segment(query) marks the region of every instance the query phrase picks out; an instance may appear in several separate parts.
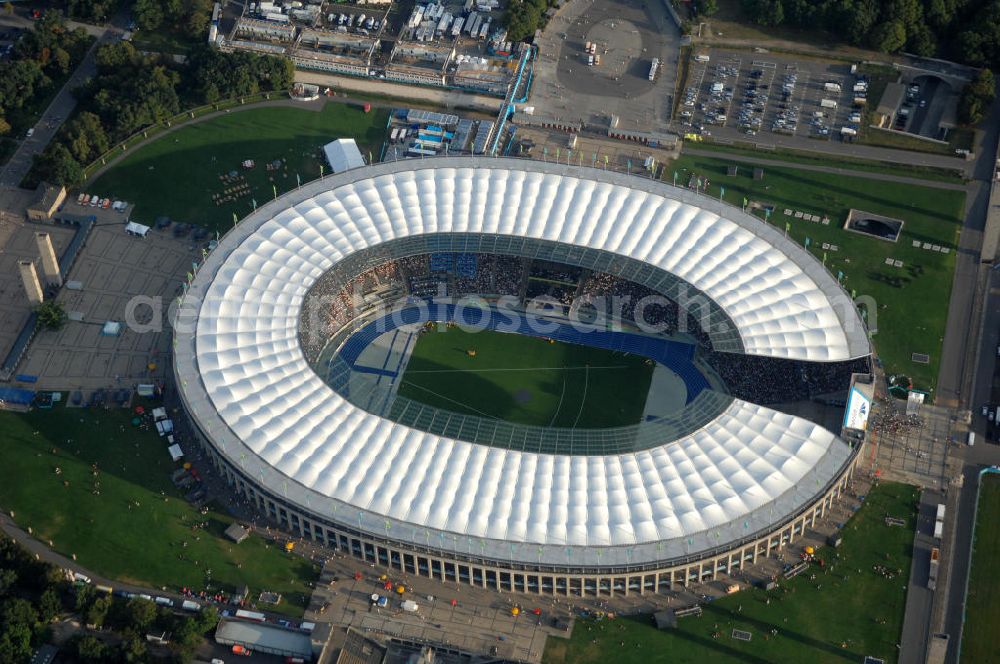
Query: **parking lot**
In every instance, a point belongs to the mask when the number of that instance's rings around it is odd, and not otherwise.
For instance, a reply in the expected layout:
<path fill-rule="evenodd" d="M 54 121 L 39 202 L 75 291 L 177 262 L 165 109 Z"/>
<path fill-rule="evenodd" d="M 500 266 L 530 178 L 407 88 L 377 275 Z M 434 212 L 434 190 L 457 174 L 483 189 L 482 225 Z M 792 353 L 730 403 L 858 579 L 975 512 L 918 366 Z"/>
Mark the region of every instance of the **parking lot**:
<path fill-rule="evenodd" d="M 864 76 L 852 74 L 850 65 L 811 60 L 804 62 L 776 55 L 711 49 L 693 53 L 677 117 L 685 132 L 724 138 L 750 137 L 771 133 L 787 136 L 828 140 L 835 137 L 852 140 L 860 128 L 867 99 L 868 82 Z"/>

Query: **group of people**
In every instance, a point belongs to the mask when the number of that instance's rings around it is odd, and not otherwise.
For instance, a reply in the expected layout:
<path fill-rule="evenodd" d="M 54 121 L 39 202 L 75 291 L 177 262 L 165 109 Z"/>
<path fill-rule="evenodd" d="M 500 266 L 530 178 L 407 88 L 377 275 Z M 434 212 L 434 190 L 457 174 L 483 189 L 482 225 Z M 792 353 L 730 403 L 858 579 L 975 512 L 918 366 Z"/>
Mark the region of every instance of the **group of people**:
<path fill-rule="evenodd" d="M 743 400 L 765 405 L 800 401 L 823 395 L 829 395 L 847 391 L 852 373 L 866 373 L 871 370 L 867 358 L 839 362 L 821 363 L 733 353 L 710 352 L 706 356 L 709 363 L 726 385 L 731 394 Z"/>

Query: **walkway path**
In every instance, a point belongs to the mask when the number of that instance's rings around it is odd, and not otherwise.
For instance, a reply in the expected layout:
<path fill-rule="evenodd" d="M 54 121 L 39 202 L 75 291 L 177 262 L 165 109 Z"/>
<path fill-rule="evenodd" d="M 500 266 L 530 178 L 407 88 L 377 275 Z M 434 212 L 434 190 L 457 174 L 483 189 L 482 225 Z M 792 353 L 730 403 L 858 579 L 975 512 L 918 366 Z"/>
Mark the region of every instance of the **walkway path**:
<path fill-rule="evenodd" d="M 785 161 L 778 159 L 759 158 L 755 156 L 747 156 L 712 150 L 689 148 L 686 144 L 683 149 L 683 153 L 697 156 L 712 157 L 776 167 L 792 168 L 796 170 L 841 175 L 845 175 L 912 185 L 933 187 L 943 189 L 964 191 L 969 188 L 964 184 L 922 179 L 918 177 L 913 177 L 835 167 L 804 164 Z"/>

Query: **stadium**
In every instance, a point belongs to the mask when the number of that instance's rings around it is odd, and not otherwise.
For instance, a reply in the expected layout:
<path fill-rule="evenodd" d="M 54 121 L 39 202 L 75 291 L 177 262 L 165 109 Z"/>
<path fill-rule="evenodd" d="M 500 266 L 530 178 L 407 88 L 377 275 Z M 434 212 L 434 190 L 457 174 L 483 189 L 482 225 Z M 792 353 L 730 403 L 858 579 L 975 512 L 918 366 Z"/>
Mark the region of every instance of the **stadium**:
<path fill-rule="evenodd" d="M 258 209 L 222 238 L 189 284 L 175 318 L 174 371 L 182 403 L 208 455 L 236 490 L 283 527 L 363 560 L 410 574 L 504 590 L 561 595 L 656 592 L 729 574 L 790 543 L 823 516 L 846 486 L 859 457 L 861 440 L 836 436 L 853 376 L 870 374 L 871 343 L 852 300 L 817 260 L 767 224 L 737 209 L 657 181 L 595 169 L 523 160 L 445 157 L 374 165 L 314 181 Z"/>

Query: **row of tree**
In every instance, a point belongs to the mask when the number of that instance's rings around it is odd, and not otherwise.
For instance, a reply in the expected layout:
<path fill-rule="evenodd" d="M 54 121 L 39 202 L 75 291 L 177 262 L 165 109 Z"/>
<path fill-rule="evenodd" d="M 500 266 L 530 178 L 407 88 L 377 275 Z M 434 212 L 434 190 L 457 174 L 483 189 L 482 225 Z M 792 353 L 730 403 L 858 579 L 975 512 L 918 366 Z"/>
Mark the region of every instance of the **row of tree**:
<path fill-rule="evenodd" d="M 8 133 L 12 128 L 6 118 L 45 92 L 52 82 L 51 77 L 65 76 L 82 56 L 90 39 L 82 28 L 71 31 L 66 26 L 61 14 L 55 11 L 49 11 L 35 24 L 33 30 L 23 33 L 15 44 L 10 58 L 0 62 L 0 135 Z"/>
<path fill-rule="evenodd" d="M 99 638 L 91 634 L 77 635 L 68 646 L 82 664 L 96 664 L 115 663 L 128 664 L 149 661 L 145 637 L 147 633 L 170 634 L 168 648 L 178 661 L 189 661 L 207 632 L 217 625 L 218 615 L 214 608 L 206 608 L 196 615 L 182 615 L 165 608 L 157 607 L 152 601 L 136 597 L 128 600 L 114 598 L 94 592 L 91 586 L 76 587 L 75 608 L 86 626 L 110 631 L 112 638 Z"/>
<path fill-rule="evenodd" d="M 141 54 L 127 41 L 101 45 L 96 54 L 97 74 L 74 93 L 79 101 L 78 112 L 41 155 L 36 156 L 33 172 L 36 179 L 72 186 L 82 181 L 84 166 L 106 152 L 112 145 L 144 128 L 176 115 L 182 110 L 228 98 L 251 95 L 263 91 L 285 89 L 293 83 L 294 67 L 288 59 L 245 53 L 222 53 L 206 45 L 194 50 L 182 66 L 169 59 Z"/>
<path fill-rule="evenodd" d="M 995 68 L 1000 65 L 1000 0 L 742 0 L 743 8 L 750 19 L 764 26 L 790 25 L 805 28 L 825 30 L 852 44 L 889 53 L 904 51 L 923 56 L 941 56 L 969 65 Z"/>
<path fill-rule="evenodd" d="M 210 606 L 195 615 L 181 615 L 142 598 L 120 599 L 96 592 L 93 586 L 85 584 L 70 585 L 60 568 L 37 559 L 12 540 L 0 536 L 0 662 L 7 664 L 26 664 L 37 647 L 51 639 L 49 627 L 54 620 L 68 614 L 78 615 L 83 626 L 102 629 L 100 637 L 86 633 L 79 634 L 70 641 L 67 648 L 81 664 L 130 664 L 150 661 L 144 634 L 170 632 L 169 648 L 177 661 L 189 661 L 206 633 L 217 625 L 218 613 Z"/>

